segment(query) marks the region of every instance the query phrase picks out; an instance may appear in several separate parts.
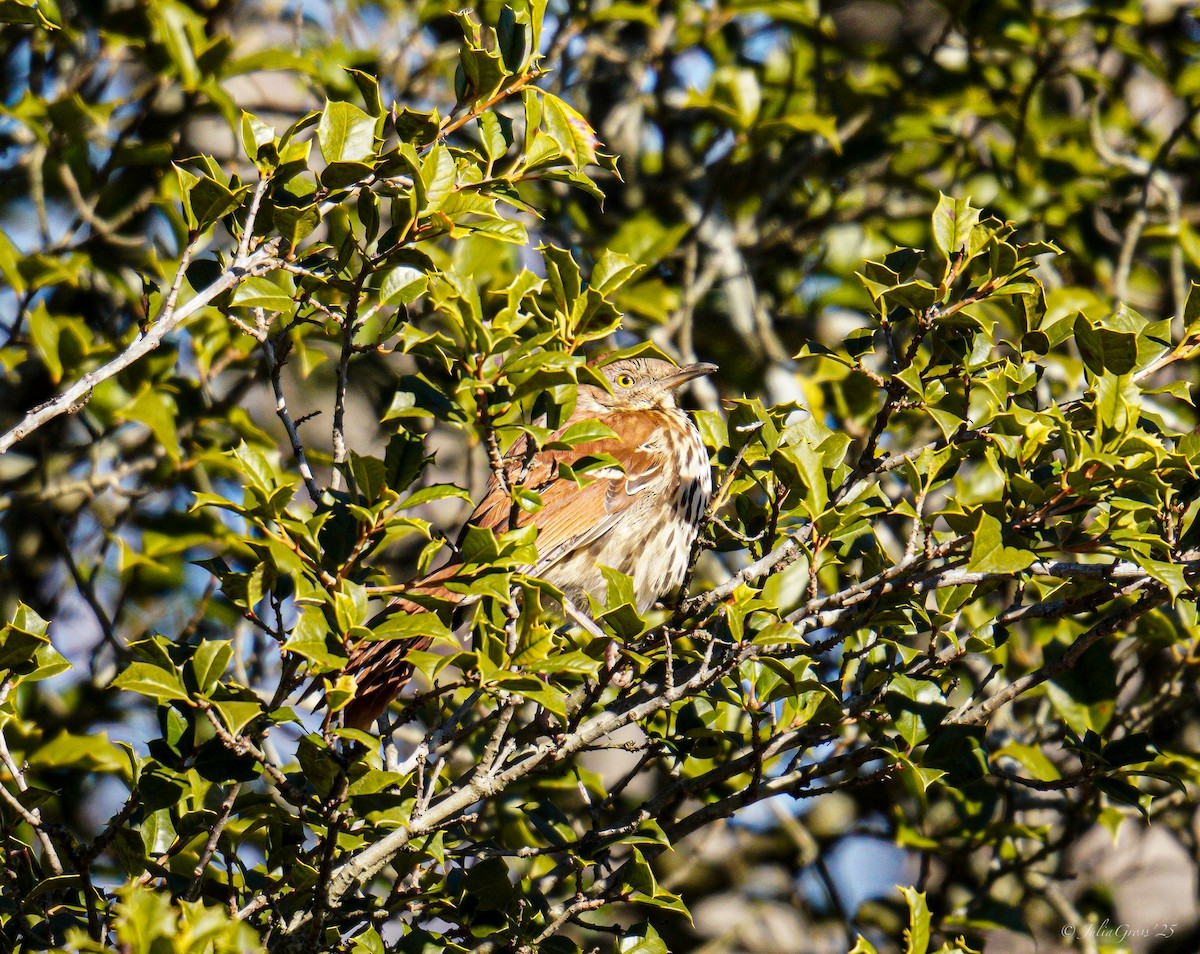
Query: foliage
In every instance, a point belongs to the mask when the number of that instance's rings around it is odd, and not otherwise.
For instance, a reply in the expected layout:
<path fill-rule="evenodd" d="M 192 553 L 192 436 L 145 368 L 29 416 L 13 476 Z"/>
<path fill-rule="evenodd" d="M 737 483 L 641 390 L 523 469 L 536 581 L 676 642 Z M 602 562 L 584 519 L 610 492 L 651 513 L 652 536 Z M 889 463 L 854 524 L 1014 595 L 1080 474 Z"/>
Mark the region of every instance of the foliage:
<path fill-rule="evenodd" d="M 1186 277 L 1200 262 L 1191 207 L 1196 157 L 1196 20 L 1184 8 L 1157 22 L 1137 5 L 913 4 L 901 24 L 881 4 L 512 2 L 465 13 L 403 1 L 287 11 L 159 0 L 87 7 L 0 0 L 4 89 L 0 253 L 4 427 L 0 443 L 0 531 L 6 627 L 0 632 L 0 938 L 21 950 L 238 951 L 668 951 L 698 946 L 704 902 L 776 867 L 813 949 L 952 951 L 992 947 L 999 928 L 1040 935 L 1111 913 L 1104 900 L 1062 889 L 1086 830 L 1155 821 L 1186 841 L 1200 770 L 1194 751 L 1198 544 L 1194 392 L 1200 296 Z M 555 438 L 597 353 L 646 350 L 721 363 L 720 394 L 698 387 L 696 413 L 719 488 L 686 594 L 643 616 L 619 573 L 590 609 L 605 638 L 560 623 L 551 586 L 521 573 L 538 545 L 532 532 L 464 534 L 456 590 L 477 597 L 465 619 L 442 606 L 376 621 L 381 601 L 442 558 L 486 471 L 515 440 L 586 442 L 590 423 Z M 356 691 L 342 669 L 351 644 L 423 634 L 436 638 L 380 739 L 327 721 Z M 829 862 L 848 839 L 881 834 L 918 862 L 880 902 L 851 905 Z M 715 862 L 703 839 L 724 834 L 734 847 Z M 516 484 L 512 506 L 536 510 L 537 492 Z"/>

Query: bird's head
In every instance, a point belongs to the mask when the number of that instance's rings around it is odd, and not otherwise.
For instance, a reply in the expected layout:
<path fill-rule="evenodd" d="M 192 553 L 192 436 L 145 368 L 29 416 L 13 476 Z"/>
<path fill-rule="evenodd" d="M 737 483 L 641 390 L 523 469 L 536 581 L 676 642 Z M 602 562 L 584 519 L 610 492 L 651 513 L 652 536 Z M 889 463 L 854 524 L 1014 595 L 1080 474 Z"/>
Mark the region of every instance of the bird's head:
<path fill-rule="evenodd" d="M 598 369 L 609 383 L 610 391 L 593 385 L 579 386 L 575 416 L 600 415 L 621 411 L 648 410 L 669 410 L 677 407 L 676 390 L 690 380 L 716 371 L 718 366 L 707 363 L 695 363 L 680 367 L 658 358 L 629 358 L 615 361 Z"/>

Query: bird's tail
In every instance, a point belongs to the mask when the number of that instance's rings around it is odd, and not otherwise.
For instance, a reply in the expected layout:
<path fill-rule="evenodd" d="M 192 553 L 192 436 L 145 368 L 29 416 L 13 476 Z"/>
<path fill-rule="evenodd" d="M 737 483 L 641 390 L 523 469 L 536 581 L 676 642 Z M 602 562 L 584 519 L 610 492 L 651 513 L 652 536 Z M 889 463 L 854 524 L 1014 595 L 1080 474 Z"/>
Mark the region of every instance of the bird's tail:
<path fill-rule="evenodd" d="M 409 658 L 409 653 L 423 651 L 433 642 L 429 636 L 415 636 L 406 638 L 362 641 L 353 647 L 344 672 L 354 677 L 357 684 L 356 696 L 342 711 L 342 725 L 349 728 L 368 729 L 399 694 L 413 675 L 414 667 Z M 461 597 L 450 592 L 440 585 L 440 580 L 450 575 L 445 569 L 412 585 L 408 592 L 457 602 Z M 429 611 L 419 604 L 403 597 L 396 597 L 369 626 L 394 613 L 425 613 Z"/>
<path fill-rule="evenodd" d="M 356 695 L 342 711 L 342 725 L 348 728 L 368 729 L 400 693 L 413 675 L 414 667 L 408 657 L 411 652 L 424 650 L 432 643 L 431 637 L 418 636 L 395 640 L 364 641 L 353 647 L 345 672 L 354 677 L 357 684 Z M 415 612 L 407 601 L 389 608 L 389 612 Z"/>

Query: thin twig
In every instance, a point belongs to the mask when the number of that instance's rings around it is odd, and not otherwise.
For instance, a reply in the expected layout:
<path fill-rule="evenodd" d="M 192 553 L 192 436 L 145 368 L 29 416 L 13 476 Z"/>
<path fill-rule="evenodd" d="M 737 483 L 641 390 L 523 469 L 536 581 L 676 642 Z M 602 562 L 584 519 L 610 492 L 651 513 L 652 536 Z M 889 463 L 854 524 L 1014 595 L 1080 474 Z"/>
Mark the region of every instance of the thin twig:
<path fill-rule="evenodd" d="M 222 802 L 208 839 L 193 871 L 193 879 L 185 893 L 185 900 L 195 901 L 199 898 L 203 882 L 203 876 L 212 857 L 216 850 L 220 838 L 230 818 L 234 805 L 243 784 L 239 782 L 232 785 Z"/>
<path fill-rule="evenodd" d="M 286 355 L 278 357 L 273 338 L 265 321 L 265 315 L 262 309 L 256 309 L 259 337 L 274 394 L 276 414 L 285 428 L 305 486 L 311 501 L 316 505 L 321 497 L 321 491 L 315 479 L 299 434 L 298 427 L 290 414 L 281 379 L 281 373 L 286 360 Z"/>
<path fill-rule="evenodd" d="M 942 725 L 982 725 L 990 715 L 1022 694 L 1074 667 L 1085 651 L 1101 640 L 1166 602 L 1167 596 L 1162 593 L 1147 593 L 1126 611 L 1109 615 L 1076 639 L 1060 658 L 1012 682 L 985 701 L 974 706 L 964 705 L 946 717 Z M 1135 585 L 1141 587 L 1142 580 Z"/>
<path fill-rule="evenodd" d="M 119 490 L 121 482 L 129 477 L 138 475 L 154 469 L 165 456 L 165 450 L 156 446 L 149 452 L 149 456 L 118 464 L 104 473 L 94 472 L 86 478 L 57 480 L 37 490 L 0 497 L 0 513 L 21 501 L 38 502 L 58 502 L 77 495 L 89 501 L 108 490 Z"/>
<path fill-rule="evenodd" d="M 544 73 L 540 70 L 530 70 L 514 79 L 510 84 L 457 118 L 447 117 L 443 120 L 437 139 L 444 139 L 506 98 L 521 91 Z"/>
<path fill-rule="evenodd" d="M 353 339 L 358 327 L 358 310 L 363 284 L 370 273 L 364 270 L 358 277 L 349 296 L 345 314 L 341 321 L 342 339 L 336 374 L 336 386 L 332 428 L 333 461 L 334 465 L 330 485 L 335 492 L 341 488 L 341 465 L 349 458 L 345 434 L 345 408 L 349 378 L 349 364 L 354 352 Z"/>
<path fill-rule="evenodd" d="M 64 870 L 58 854 L 48 833 L 44 827 L 39 808 L 28 809 L 5 787 L 0 784 L 0 796 L 29 824 L 42 847 L 45 858 L 55 875 L 62 875 Z M 11 774 L 19 790 L 23 793 L 29 789 L 21 768 L 11 754 L 2 727 L 0 727 L 0 759 Z M 11 684 L 6 681 L 0 689 L 0 705 L 6 699 L 11 689 Z"/>
<path fill-rule="evenodd" d="M 262 175 L 257 184 L 249 206 L 245 223 L 244 223 L 235 261 L 239 262 L 245 260 L 247 256 L 261 202 L 270 181 L 268 175 Z"/>
<path fill-rule="evenodd" d="M 296 788 L 277 765 L 271 760 L 253 740 L 241 734 L 235 735 L 228 730 L 214 711 L 211 703 L 203 699 L 194 699 L 194 704 L 202 710 L 214 729 L 217 736 L 228 749 L 238 755 L 249 755 L 262 765 L 263 769 L 285 797 L 295 805 L 301 805 L 307 800 L 306 793 Z"/>

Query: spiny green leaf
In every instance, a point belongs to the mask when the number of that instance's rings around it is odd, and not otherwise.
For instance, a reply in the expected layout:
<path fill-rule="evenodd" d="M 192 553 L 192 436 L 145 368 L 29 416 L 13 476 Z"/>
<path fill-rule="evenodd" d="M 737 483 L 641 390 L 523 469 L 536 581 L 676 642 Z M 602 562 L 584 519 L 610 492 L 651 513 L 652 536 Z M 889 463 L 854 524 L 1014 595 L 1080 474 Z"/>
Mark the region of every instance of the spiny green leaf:
<path fill-rule="evenodd" d="M 905 954 L 927 954 L 930 940 L 932 918 L 926 900 L 925 894 L 910 887 L 899 887 L 908 905 L 910 916 L 909 927 L 904 931 L 906 944 Z"/>
<path fill-rule="evenodd" d="M 966 244 L 971 231 L 979 220 L 980 210 L 970 206 L 969 199 L 950 197 L 939 193 L 939 200 L 932 219 L 933 231 L 936 246 L 946 260 L 951 261 Z"/>
<path fill-rule="evenodd" d="M 135 662 L 117 676 L 112 685 L 117 688 L 138 693 L 154 699 L 161 703 L 172 701 L 188 701 L 189 697 L 178 672 L 147 663 Z"/>
<path fill-rule="evenodd" d="M 1036 561 L 1036 556 L 1032 552 L 1004 545 L 1000 521 L 986 513 L 981 513 L 979 524 L 974 534 L 967 570 L 974 572 L 1014 574 L 1026 569 Z"/>
<path fill-rule="evenodd" d="M 341 162 L 366 162 L 374 157 L 378 120 L 351 103 L 339 102 L 326 102 L 317 129 L 317 141 L 326 163 Z"/>
<path fill-rule="evenodd" d="M 1097 328 L 1080 312 L 1074 320 L 1075 340 L 1088 368 L 1097 375 L 1107 373 L 1122 375 L 1131 372 L 1137 363 L 1137 334 L 1131 331 L 1121 331 L 1103 327 Z"/>

